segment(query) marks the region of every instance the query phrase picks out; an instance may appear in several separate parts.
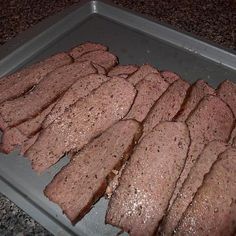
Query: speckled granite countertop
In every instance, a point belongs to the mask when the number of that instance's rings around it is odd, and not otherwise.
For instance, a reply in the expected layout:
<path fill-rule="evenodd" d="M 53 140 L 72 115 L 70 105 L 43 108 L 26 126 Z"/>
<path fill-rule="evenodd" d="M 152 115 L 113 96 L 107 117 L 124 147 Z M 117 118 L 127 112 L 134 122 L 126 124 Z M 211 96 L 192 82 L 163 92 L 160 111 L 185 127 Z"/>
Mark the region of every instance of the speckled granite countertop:
<path fill-rule="evenodd" d="M 113 2 L 121 6 L 132 9 L 138 12 L 155 18 L 161 21 L 172 25 L 179 29 L 187 31 L 206 39 L 213 41 L 223 46 L 236 50 L 236 0 L 148 0 L 144 1 L 138 0 L 113 0 Z M 15 36 L 19 33 L 34 25 L 45 18 L 62 10 L 69 6 L 81 2 L 77 0 L 1 0 L 0 7 L 0 45 L 4 43 Z M 17 207 L 4 196 L 0 194 L 0 235 L 15 235 L 19 236 L 28 235 L 52 235 L 25 213 Z"/>

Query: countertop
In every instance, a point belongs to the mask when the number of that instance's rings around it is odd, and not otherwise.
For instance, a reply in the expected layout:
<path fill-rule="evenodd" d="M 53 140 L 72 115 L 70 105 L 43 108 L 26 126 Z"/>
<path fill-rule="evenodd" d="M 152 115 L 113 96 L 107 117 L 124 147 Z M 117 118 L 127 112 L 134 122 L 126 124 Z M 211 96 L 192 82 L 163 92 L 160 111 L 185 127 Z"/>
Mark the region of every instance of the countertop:
<path fill-rule="evenodd" d="M 138 0 L 113 0 L 114 3 L 152 17 L 166 23 L 173 25 L 178 29 L 186 31 L 219 44 L 225 47 L 236 50 L 236 0 L 148 0 L 144 1 Z M 2 0 L 0 6 L 0 44 L 3 44 L 21 32 L 36 24 L 45 18 L 54 14 L 72 5 L 81 2 L 78 0 Z M 15 235 L 19 236 L 28 235 L 52 235 L 4 196 L 0 194 L 0 235 Z"/>

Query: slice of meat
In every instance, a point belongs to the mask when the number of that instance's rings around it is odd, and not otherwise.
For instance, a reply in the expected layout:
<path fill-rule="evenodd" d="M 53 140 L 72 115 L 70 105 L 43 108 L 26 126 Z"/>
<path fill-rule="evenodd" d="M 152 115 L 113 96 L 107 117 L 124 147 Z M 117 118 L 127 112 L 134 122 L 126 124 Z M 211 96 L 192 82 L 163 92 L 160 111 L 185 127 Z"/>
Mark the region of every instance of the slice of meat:
<path fill-rule="evenodd" d="M 153 235 L 160 221 L 164 215 L 167 207 L 169 199 L 174 189 L 175 184 L 184 164 L 190 140 L 188 128 L 185 124 L 178 122 L 163 122 L 158 125 L 146 136 L 141 141 L 137 146 L 128 163 L 121 177 L 119 185 L 113 194 L 109 203 L 106 219 L 106 223 L 116 226 L 127 232 L 131 235 L 139 236 L 144 235 Z"/>
<path fill-rule="evenodd" d="M 220 157 L 213 166 L 209 174 L 207 174 L 201 187 L 198 191 L 192 203 L 186 211 L 176 231 L 176 235 L 195 235 L 199 236 L 212 235 L 216 236 L 225 235 L 234 235 L 236 228 L 236 148 L 230 148 L 220 155 Z"/>
<path fill-rule="evenodd" d="M 36 141 L 26 153 L 26 157 L 32 161 L 32 168 L 38 172 L 42 172 L 54 164 L 66 153 L 79 150 L 93 138 L 100 134 L 109 127 L 125 116 L 129 110 L 132 104 L 136 94 L 136 91 L 132 85 L 122 78 L 113 78 L 106 82 L 94 91 L 88 96 L 79 100 L 67 109 L 61 116 L 45 129 L 41 131 L 40 135 Z"/>
<path fill-rule="evenodd" d="M 89 42 L 85 42 L 87 43 L 83 43 L 78 46 L 74 47 L 69 53 L 74 59 L 78 58 L 85 54 L 91 52 L 96 51 L 100 50 L 98 51 L 104 50 L 102 51 L 107 51 L 108 49 L 107 47 L 101 44 Z"/>
<path fill-rule="evenodd" d="M 124 121 L 120 121 L 103 133 L 102 135 L 95 139 L 77 154 L 73 156 L 71 162 L 60 171 L 46 188 L 44 192 L 49 199 L 59 205 L 70 220 L 75 223 L 83 217 L 92 207 L 97 200 L 104 195 L 108 183 L 108 179 L 112 179 L 115 174 L 111 173 L 115 170 L 119 170 L 121 166 L 127 159 L 132 151 L 133 146 L 140 136 L 141 132 L 141 126 L 135 120 L 128 120 Z"/>
<path fill-rule="evenodd" d="M 137 95 L 131 109 L 125 118 L 130 119 L 134 119 L 140 122 L 142 122 L 157 99 L 165 92 L 169 85 L 168 83 L 164 81 L 162 77 L 158 74 L 154 73 L 150 74 L 148 74 L 144 79 L 137 83 L 135 87 L 137 90 Z"/>
<path fill-rule="evenodd" d="M 17 145 L 19 147 L 23 143 L 31 136 L 38 132 L 41 128 L 42 127 L 42 123 L 46 117 L 51 111 L 54 106 L 55 106 L 56 102 L 54 103 L 53 103 L 44 110 L 37 116 L 22 123 L 15 127 L 9 128 L 4 131 L 2 137 L 1 147 L 1 151 L 5 153 L 9 153 L 14 150 L 14 149 Z"/>
<path fill-rule="evenodd" d="M 53 72 L 43 79 L 40 82 L 31 92 L 25 95 L 14 100 L 8 101 L 1 104 L 0 109 L 0 126 L 3 130 L 4 128 L 9 127 L 15 126 L 29 119 L 34 117 L 40 113 L 44 109 L 56 100 L 63 93 L 75 82 L 82 77 L 96 72 L 95 68 L 87 61 L 80 63 L 81 62 L 74 63 L 70 65 L 64 66 Z"/>
<path fill-rule="evenodd" d="M 190 172 L 182 187 L 178 196 L 175 200 L 170 210 L 164 220 L 161 227 L 162 234 L 167 236 L 173 234 L 174 230 L 177 226 L 183 214 L 189 205 L 192 201 L 195 194 L 196 194 L 197 190 L 202 184 L 204 176 L 209 172 L 213 164 L 217 159 L 219 155 L 227 149 L 227 144 L 223 142 L 219 141 L 213 141 L 206 145 L 203 151 L 199 156 L 195 164 L 190 171 Z"/>
<path fill-rule="evenodd" d="M 181 108 L 177 114 L 174 119 L 177 121 L 185 121 L 191 112 L 197 105 L 204 96 L 210 94 L 214 95 L 215 94 L 215 90 L 211 87 L 204 81 L 202 80 L 198 80 L 191 86 L 187 96 L 186 96 Z"/>
<path fill-rule="evenodd" d="M 72 63 L 72 59 L 68 54 L 64 53 L 60 53 L 46 59 L 42 61 L 27 67 L 15 73 L 1 78 L 0 81 L 0 103 L 4 102 L 4 101 L 16 98 L 23 94 L 29 90 L 34 86 L 40 82 L 46 75 L 57 68 L 61 67 L 61 66 L 70 64 Z"/>
<path fill-rule="evenodd" d="M 181 77 L 175 73 L 170 71 L 161 71 L 160 73 L 161 75 L 166 81 L 167 82 L 171 84 L 172 83 L 179 79 L 181 79 Z"/>
<path fill-rule="evenodd" d="M 188 157 L 186 161 L 185 166 L 183 170 L 177 183 L 175 191 L 171 199 L 169 207 L 171 206 L 178 193 L 190 170 L 196 161 L 197 158 L 203 150 L 205 145 L 211 141 L 216 140 L 220 140 L 224 142 L 228 142 L 232 130 L 234 125 L 234 117 L 232 112 L 225 102 L 222 101 L 219 97 L 211 95 L 206 95 L 201 101 L 196 108 L 190 115 L 187 119 L 186 122 L 190 131 L 191 143 L 189 150 Z"/>
<path fill-rule="evenodd" d="M 106 82 L 110 78 L 103 75 L 93 74 L 87 76 L 80 79 L 71 86 L 59 100 L 56 105 L 51 112 L 44 121 L 43 124 L 44 129 L 46 127 L 55 120 L 62 115 L 65 111 L 67 109 L 73 104 L 77 101 L 83 97 L 87 96 L 91 91 L 99 87 L 102 83 Z"/>
<path fill-rule="evenodd" d="M 127 78 L 129 82 L 133 84 L 134 85 L 135 85 L 140 81 L 147 75 L 151 73 L 157 73 L 158 75 L 159 71 L 157 69 L 150 65 L 146 64 L 145 64 L 141 66 L 137 71 Z"/>
<path fill-rule="evenodd" d="M 78 58 L 76 58 L 76 61 L 82 61 L 80 62 L 87 60 L 92 62 L 93 63 L 97 64 L 101 66 L 107 71 L 108 71 L 118 63 L 118 58 L 114 55 L 111 53 L 107 51 L 93 51 L 88 53 L 87 53 Z"/>
<path fill-rule="evenodd" d="M 229 143 L 233 145 L 236 144 L 236 123 L 235 126 L 231 134 L 231 136 L 229 142 Z"/>
<path fill-rule="evenodd" d="M 169 86 L 169 87 L 155 103 L 147 115 L 145 120 L 143 124 L 144 128 L 143 133 L 143 137 L 153 129 L 159 122 L 164 121 L 171 121 L 175 115 L 176 115 L 180 108 L 183 102 L 189 88 L 189 84 L 186 82 L 182 80 L 178 80 Z"/>
<path fill-rule="evenodd" d="M 118 65 L 116 66 L 109 71 L 108 76 L 112 77 L 114 76 L 123 77 L 121 78 L 126 78 L 128 77 L 138 70 L 139 67 L 136 65 Z"/>
<path fill-rule="evenodd" d="M 222 83 L 221 83 L 217 90 L 217 93 L 219 97 L 229 105 L 233 112 L 235 117 L 236 117 L 236 84 L 231 81 L 227 80 L 226 80 Z"/>
<path fill-rule="evenodd" d="M 27 150 L 35 143 L 40 133 L 39 131 L 38 133 L 37 133 L 23 142 L 20 148 L 20 152 L 23 156 Z"/>

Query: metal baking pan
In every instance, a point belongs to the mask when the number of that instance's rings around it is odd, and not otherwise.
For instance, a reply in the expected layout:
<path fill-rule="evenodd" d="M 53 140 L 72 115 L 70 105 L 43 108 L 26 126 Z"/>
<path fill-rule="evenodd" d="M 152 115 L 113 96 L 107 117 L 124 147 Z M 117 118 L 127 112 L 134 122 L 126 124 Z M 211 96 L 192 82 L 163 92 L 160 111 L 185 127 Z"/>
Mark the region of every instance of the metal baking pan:
<path fill-rule="evenodd" d="M 186 81 L 193 82 L 199 79 L 203 79 L 215 86 L 225 79 L 236 81 L 236 55 L 234 51 L 226 50 L 185 33 L 178 32 L 170 27 L 120 8 L 105 1 L 87 1 L 75 7 L 72 7 L 57 15 L 47 19 L 21 35 L 10 41 L 0 48 L 0 75 L 4 75 L 12 72 L 19 68 L 40 60 L 57 52 L 67 50 L 80 43 L 86 41 L 100 42 L 110 47 L 110 51 L 118 56 L 121 64 L 130 63 L 137 64 L 150 63 L 162 70 L 166 69 L 174 71 L 181 75 Z M 101 199 L 94 207 L 80 222 L 73 226 L 63 214 L 58 206 L 47 199 L 43 194 L 43 189 L 51 180 L 55 174 L 68 161 L 66 157 L 44 174 L 39 176 L 31 170 L 29 161 L 19 156 L 16 151 L 8 155 L 0 154 L 0 191 L 55 235 L 103 235 L 116 235 L 120 230 L 103 223 L 107 204 L 107 200 Z"/>

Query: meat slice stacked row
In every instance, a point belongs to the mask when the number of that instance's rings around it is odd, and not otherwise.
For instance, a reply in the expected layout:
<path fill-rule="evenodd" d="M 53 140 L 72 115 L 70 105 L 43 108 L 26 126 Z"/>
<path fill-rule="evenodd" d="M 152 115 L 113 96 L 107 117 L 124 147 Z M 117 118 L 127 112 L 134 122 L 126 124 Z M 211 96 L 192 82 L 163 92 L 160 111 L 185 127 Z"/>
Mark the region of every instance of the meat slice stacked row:
<path fill-rule="evenodd" d="M 20 96 L 28 91 L 36 85 L 49 73 L 62 66 L 71 64 L 72 63 L 72 59 L 68 54 L 64 53 L 59 53 L 42 61 L 27 67 L 14 74 L 4 77 L 0 79 L 0 103 L 1 103 L 8 100 L 16 98 Z"/>
<path fill-rule="evenodd" d="M 93 138 L 100 134 L 116 122 L 124 117 L 129 110 L 133 102 L 136 92 L 133 86 L 122 78 L 113 78 L 106 82 L 88 96 L 79 100 L 71 106 L 49 126 L 41 131 L 40 135 L 36 141 L 26 153 L 26 157 L 32 162 L 32 168 L 38 172 L 42 172 L 54 164 L 66 153 L 72 151 L 79 150 Z"/>
<path fill-rule="evenodd" d="M 196 235 L 200 236 L 211 235 L 234 235 L 236 228 L 236 202 L 235 198 L 236 194 L 236 148 L 228 148 L 225 152 L 221 154 L 219 158 L 213 166 L 209 174 L 207 174 L 202 185 L 198 191 L 191 204 L 186 211 L 176 230 L 176 235 Z"/>
<path fill-rule="evenodd" d="M 170 71 L 160 71 L 150 65 L 118 65 L 118 58 L 110 52 L 106 46 L 88 41 L 64 53 L 60 53 L 0 80 L 0 127 L 3 131 L 1 146 L 2 151 L 8 153 L 17 147 L 31 162 L 33 169 L 40 173 L 47 170 L 65 154 L 69 154 L 70 162 L 54 178 L 45 190 L 45 195 L 60 206 L 69 219 L 74 223 L 81 219 L 104 194 L 109 187 L 111 197 L 105 221 L 133 235 L 149 235 L 158 234 L 171 235 L 175 232 L 179 235 L 229 235 L 235 231 L 236 214 L 234 201 L 229 202 L 235 194 L 234 181 L 235 172 L 234 167 L 235 149 L 231 146 L 236 145 L 235 117 L 236 113 L 236 84 L 226 80 L 215 90 L 202 80 L 197 81 L 191 86 L 178 75 Z M 223 208 L 224 215 L 217 214 Z M 202 228 L 203 221 L 207 222 Z M 210 218 L 209 222 L 205 219 Z"/>
<path fill-rule="evenodd" d="M 209 172 L 212 165 L 217 159 L 220 154 L 226 150 L 228 146 L 226 143 L 219 141 L 213 141 L 206 145 L 203 151 L 199 156 L 195 164 L 190 171 L 187 179 L 185 180 L 177 198 L 176 198 L 169 211 L 167 215 L 164 219 L 162 223 L 161 230 L 163 233 L 163 235 L 172 235 L 179 222 L 187 208 L 192 201 L 194 196 L 199 188 L 202 184 L 205 173 L 206 174 Z"/>

